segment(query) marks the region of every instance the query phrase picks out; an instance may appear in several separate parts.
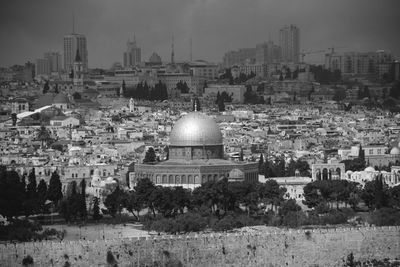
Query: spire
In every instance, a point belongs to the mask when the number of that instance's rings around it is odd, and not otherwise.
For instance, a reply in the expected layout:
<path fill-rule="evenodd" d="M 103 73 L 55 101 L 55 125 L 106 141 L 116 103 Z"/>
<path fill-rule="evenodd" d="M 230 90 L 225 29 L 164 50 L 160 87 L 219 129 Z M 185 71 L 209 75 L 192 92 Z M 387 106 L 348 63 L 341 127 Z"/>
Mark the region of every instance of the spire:
<path fill-rule="evenodd" d="M 190 62 L 192 62 L 192 37 L 190 37 Z"/>
<path fill-rule="evenodd" d="M 171 52 L 171 63 L 174 64 L 175 63 L 174 60 L 174 35 L 172 35 L 172 39 Z"/>
<path fill-rule="evenodd" d="M 75 62 L 81 62 L 82 61 L 81 58 L 80 53 L 78 48 L 76 52 Z"/>

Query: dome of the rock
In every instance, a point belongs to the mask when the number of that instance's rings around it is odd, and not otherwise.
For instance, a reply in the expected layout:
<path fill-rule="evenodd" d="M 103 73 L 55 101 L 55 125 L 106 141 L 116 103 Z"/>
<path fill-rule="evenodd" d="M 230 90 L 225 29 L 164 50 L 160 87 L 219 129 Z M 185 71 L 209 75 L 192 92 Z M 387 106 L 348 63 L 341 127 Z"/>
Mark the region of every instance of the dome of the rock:
<path fill-rule="evenodd" d="M 176 122 L 170 135 L 170 146 L 206 146 L 223 145 L 223 140 L 222 135 L 219 127 L 213 119 L 202 113 L 198 112 L 192 112 L 183 117 Z"/>

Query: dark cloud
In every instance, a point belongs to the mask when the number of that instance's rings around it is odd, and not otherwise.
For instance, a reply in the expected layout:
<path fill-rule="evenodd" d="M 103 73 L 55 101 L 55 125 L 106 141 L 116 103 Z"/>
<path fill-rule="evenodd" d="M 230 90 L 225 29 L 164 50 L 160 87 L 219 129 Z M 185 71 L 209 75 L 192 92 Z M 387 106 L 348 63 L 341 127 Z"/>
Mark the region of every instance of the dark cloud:
<path fill-rule="evenodd" d="M 256 43 L 268 40 L 269 36 L 278 43 L 278 29 L 286 24 L 297 24 L 301 31 L 301 48 L 310 51 L 326 49 L 332 45 L 346 47 L 345 50 L 356 50 L 367 51 L 379 49 L 391 50 L 396 56 L 400 55 L 398 27 L 400 20 L 398 13 L 400 1 L 396 0 L 376 1 L 354 0 L 303 0 L 299 1 L 289 0 L 254 0 L 250 1 L 236 0 L 139 0 L 135 1 L 127 0 L 37 0 L 33 1 L 15 0 L 1 0 L 0 5 L 0 66 L 6 66 L 39 58 L 47 51 L 62 51 L 62 37 L 72 31 L 72 16 L 76 18 L 76 30 L 88 36 L 89 66 L 109 67 L 113 62 L 121 61 L 126 42 L 135 32 L 137 41 L 142 48 L 142 56 L 145 60 L 154 51 L 160 54 L 164 60 L 169 60 L 171 41 L 171 36 L 175 35 L 175 55 L 178 60 L 188 59 L 190 54 L 189 41 L 192 36 L 194 58 L 200 58 L 217 62 L 221 61 L 224 52 L 242 47 L 254 47 Z M 313 55 L 317 61 L 323 55 Z"/>

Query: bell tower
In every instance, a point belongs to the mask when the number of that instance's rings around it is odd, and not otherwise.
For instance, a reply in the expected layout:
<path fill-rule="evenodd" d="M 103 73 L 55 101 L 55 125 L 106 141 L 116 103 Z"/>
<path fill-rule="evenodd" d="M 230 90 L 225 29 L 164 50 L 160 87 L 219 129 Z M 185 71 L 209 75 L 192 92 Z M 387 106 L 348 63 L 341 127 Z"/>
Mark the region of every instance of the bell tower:
<path fill-rule="evenodd" d="M 75 59 L 73 65 L 73 84 L 76 91 L 83 91 L 83 63 L 80 56 L 79 49 L 77 49 Z"/>

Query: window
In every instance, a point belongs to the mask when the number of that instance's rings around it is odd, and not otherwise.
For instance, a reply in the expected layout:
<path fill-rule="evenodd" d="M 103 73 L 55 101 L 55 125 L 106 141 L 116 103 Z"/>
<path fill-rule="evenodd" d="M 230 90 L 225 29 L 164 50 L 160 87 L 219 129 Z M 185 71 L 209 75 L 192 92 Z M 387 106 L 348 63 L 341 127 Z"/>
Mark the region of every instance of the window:
<path fill-rule="evenodd" d="M 382 154 L 381 153 L 381 149 L 378 149 L 377 152 L 378 155 Z"/>
<path fill-rule="evenodd" d="M 373 149 L 369 149 L 369 155 L 372 155 L 373 153 Z"/>

